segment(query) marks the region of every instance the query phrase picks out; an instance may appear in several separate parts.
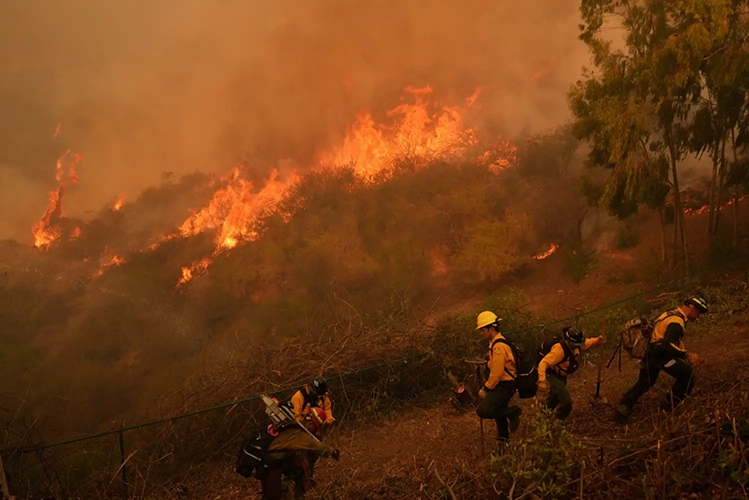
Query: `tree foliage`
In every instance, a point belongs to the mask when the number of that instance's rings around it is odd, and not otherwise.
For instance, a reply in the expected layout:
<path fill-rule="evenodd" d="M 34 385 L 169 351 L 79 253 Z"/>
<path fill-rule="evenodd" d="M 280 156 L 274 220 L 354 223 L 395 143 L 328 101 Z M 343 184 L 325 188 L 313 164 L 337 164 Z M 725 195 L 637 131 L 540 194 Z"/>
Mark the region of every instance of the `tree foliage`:
<path fill-rule="evenodd" d="M 709 152 L 715 164 L 714 184 L 724 185 L 727 178 L 726 143 L 730 139 L 737 165 L 737 151 L 746 132 L 747 70 L 747 15 L 749 2 L 745 0 L 693 0 L 678 2 L 663 0 L 583 0 L 580 9 L 582 19 L 580 39 L 588 45 L 594 65 L 594 70 L 584 70 L 583 78 L 570 89 L 569 104 L 575 118 L 573 128 L 575 135 L 589 144 L 588 164 L 611 170 L 598 202 L 610 213 L 624 219 L 642 206 L 664 212 L 670 191 L 675 210 L 674 249 L 681 247 L 688 266 L 688 254 L 679 182 L 679 166 L 688 155 Z M 622 41 L 608 38 L 614 27 L 624 31 Z"/>

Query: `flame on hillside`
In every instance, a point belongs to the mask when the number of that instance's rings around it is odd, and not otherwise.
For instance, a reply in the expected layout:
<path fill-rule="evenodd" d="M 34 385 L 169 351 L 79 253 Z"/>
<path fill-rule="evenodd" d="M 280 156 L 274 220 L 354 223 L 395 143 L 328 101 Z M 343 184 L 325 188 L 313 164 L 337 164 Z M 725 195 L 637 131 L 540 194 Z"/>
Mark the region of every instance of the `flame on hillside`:
<path fill-rule="evenodd" d="M 547 251 L 544 252 L 533 257 L 537 260 L 542 260 L 548 258 L 558 250 L 558 245 L 554 243 L 552 243 Z"/>
<path fill-rule="evenodd" d="M 124 197 L 125 197 L 124 193 L 120 193 L 117 197 L 113 206 L 113 211 L 118 211 L 121 209 L 124 202 Z"/>
<path fill-rule="evenodd" d="M 106 257 L 105 258 L 103 254 L 100 260 L 100 267 L 98 271 L 94 275 L 94 277 L 98 277 L 104 274 L 105 270 L 110 267 L 115 266 L 119 266 L 125 263 L 126 259 L 117 255 Z"/>
<path fill-rule="evenodd" d="M 34 247 L 42 249 L 47 249 L 50 245 L 61 237 L 62 233 L 62 228 L 58 223 L 63 216 L 62 205 L 62 201 L 65 188 L 70 185 L 77 183 L 79 179 L 76 167 L 83 157 L 79 154 L 72 152 L 68 150 L 58 158 L 56 166 L 56 178 L 58 185 L 57 189 L 49 193 L 49 200 L 47 208 L 40 221 L 32 226 L 32 232 L 34 236 Z"/>
<path fill-rule="evenodd" d="M 198 261 L 194 263 L 190 266 L 181 268 L 182 276 L 179 281 L 177 285 L 178 286 L 188 282 L 195 277 L 201 275 L 205 273 L 212 262 L 212 259 L 207 257 Z"/>
<path fill-rule="evenodd" d="M 408 162 L 418 169 L 434 161 L 455 159 L 464 156 L 468 148 L 477 144 L 476 134 L 473 129 L 465 125 L 463 115 L 467 108 L 475 105 L 480 94 L 479 89 L 466 99 L 464 107 L 431 104 L 427 98 L 433 91 L 430 86 L 421 88 L 407 87 L 404 94 L 410 99 L 387 112 L 389 124 L 377 124 L 370 113 L 361 113 L 348 130 L 339 147 L 320 154 L 317 168 L 333 165 L 353 165 L 355 174 L 367 182 L 386 179 L 392 176 L 395 165 L 401 161 Z M 241 178 L 241 168 L 235 167 L 227 177 L 220 179 L 226 186 L 217 190 L 208 205 L 188 218 L 179 228 L 179 234 L 163 237 L 162 241 L 178 236 L 185 237 L 194 236 L 208 230 L 217 231 L 213 255 L 197 261 L 182 270 L 179 286 L 206 272 L 215 257 L 224 251 L 234 248 L 242 241 L 252 241 L 258 237 L 258 221 L 265 215 L 274 211 L 289 189 L 300 178 L 296 171 L 282 179 L 275 169 L 258 192 L 252 182 Z M 514 145 L 499 141 L 495 149 L 485 153 L 481 158 L 492 170 L 505 167 L 514 153 Z M 148 248 L 155 249 L 156 243 Z"/>
<path fill-rule="evenodd" d="M 711 205 L 707 204 L 697 208 L 685 208 L 684 213 L 688 215 L 699 215 L 705 213 L 709 211 L 710 206 Z M 718 210 L 722 210 L 727 207 L 733 205 L 735 201 L 735 198 L 731 198 L 724 203 L 719 206 Z M 741 196 L 738 200 L 739 202 L 745 199 L 745 196 Z"/>
<path fill-rule="evenodd" d="M 412 103 L 404 103 L 387 112 L 387 117 L 392 119 L 392 124 L 377 124 L 370 113 L 362 113 L 349 128 L 341 146 L 334 150 L 320 155 L 320 164 L 339 165 L 352 164 L 356 174 L 369 181 L 391 176 L 395 163 L 400 161 L 413 163 L 414 167 L 418 168 L 438 160 L 448 160 L 462 156 L 467 148 L 477 143 L 475 132 L 464 124 L 463 114 L 466 108 L 442 105 L 438 111 L 432 111 L 434 107 L 426 98 L 434 91 L 429 85 L 423 88 L 407 87 L 404 91 L 414 99 Z M 465 100 L 467 107 L 473 106 L 479 95 L 478 90 Z"/>

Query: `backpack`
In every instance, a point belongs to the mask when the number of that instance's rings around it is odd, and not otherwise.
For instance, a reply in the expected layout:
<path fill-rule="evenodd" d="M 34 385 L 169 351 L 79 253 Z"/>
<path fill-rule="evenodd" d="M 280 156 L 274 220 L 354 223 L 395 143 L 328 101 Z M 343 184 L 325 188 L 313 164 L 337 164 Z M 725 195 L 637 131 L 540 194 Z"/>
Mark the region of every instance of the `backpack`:
<path fill-rule="evenodd" d="M 509 346 L 515 360 L 517 376 L 512 376 L 505 367 L 505 371 L 516 381 L 517 385 L 518 394 L 521 399 L 533 398 L 537 392 L 538 373 L 536 367 L 536 365 L 531 357 L 527 356 L 513 343 L 506 339 L 498 339 L 492 342 L 490 349 L 492 351 L 496 343 L 502 343 Z"/>
<path fill-rule="evenodd" d="M 621 336 L 620 345 L 632 358 L 640 360 L 645 358 L 651 342 L 652 334 L 656 325 L 661 321 L 673 316 L 678 316 L 685 319 L 678 311 L 668 311 L 666 315 L 659 320 L 652 322 L 644 318 L 636 318 L 625 323 Z"/>
<path fill-rule="evenodd" d="M 268 448 L 275 437 L 268 429 L 260 429 L 244 439 L 239 451 L 235 469 L 237 473 L 246 478 L 251 477 L 254 472 L 256 477 L 260 476 L 269 466 L 269 461 L 267 455 Z"/>
<path fill-rule="evenodd" d="M 536 365 L 550 352 L 554 345 L 558 343 L 562 346 L 564 353 L 564 358 L 560 363 L 568 362 L 568 367 L 565 371 L 566 375 L 571 375 L 575 373 L 579 367 L 579 360 L 568 347 L 561 337 L 554 337 L 556 338 L 546 340 L 539 345 Z"/>

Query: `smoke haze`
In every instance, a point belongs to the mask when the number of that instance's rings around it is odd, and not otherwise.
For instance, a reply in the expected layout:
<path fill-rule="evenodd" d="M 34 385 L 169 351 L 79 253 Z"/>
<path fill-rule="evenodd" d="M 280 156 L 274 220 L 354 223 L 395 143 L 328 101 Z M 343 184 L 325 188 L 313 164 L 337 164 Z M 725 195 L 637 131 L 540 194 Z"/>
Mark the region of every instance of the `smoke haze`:
<path fill-rule="evenodd" d="M 488 0 L 374 1 L 328 0 L 248 1 L 160 0 L 69 0 L 62 2 L 5 0 L 0 12 L 0 142 L 0 236 L 31 242 L 30 226 L 44 213 L 48 191 L 54 187 L 55 160 L 67 147 L 83 154 L 79 183 L 66 194 L 65 213 L 79 216 L 110 202 L 123 191 L 131 201 L 143 188 L 158 183 L 162 172 L 225 171 L 239 159 L 252 159 L 260 170 L 282 158 L 303 163 L 340 137 L 357 114 L 365 110 L 382 111 L 396 104 L 403 86 L 432 84 L 438 97 L 463 98 L 481 86 L 481 113 L 487 121 L 498 123 L 506 134 L 552 127 L 567 120 L 565 93 L 587 60 L 586 48 L 577 39 L 577 0 L 548 0 L 521 2 Z M 60 134 L 52 137 L 59 122 Z"/>

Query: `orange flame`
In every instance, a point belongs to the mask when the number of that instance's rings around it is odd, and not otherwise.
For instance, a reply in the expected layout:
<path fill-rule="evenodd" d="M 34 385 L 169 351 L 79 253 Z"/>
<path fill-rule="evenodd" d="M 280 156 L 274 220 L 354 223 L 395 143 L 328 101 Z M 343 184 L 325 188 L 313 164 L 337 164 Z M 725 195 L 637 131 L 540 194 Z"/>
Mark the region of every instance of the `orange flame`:
<path fill-rule="evenodd" d="M 389 124 L 377 124 L 370 113 L 362 113 L 349 128 L 340 146 L 320 154 L 318 168 L 351 164 L 359 177 L 370 182 L 391 177 L 398 162 L 406 162 L 416 168 L 421 168 L 434 161 L 455 159 L 464 156 L 468 148 L 478 144 L 475 131 L 464 123 L 465 108 L 475 105 L 480 95 L 480 88 L 465 100 L 465 107 L 432 104 L 426 99 L 433 91 L 430 86 L 420 88 L 408 87 L 404 89 L 408 100 L 388 112 Z M 272 213 L 299 177 L 295 172 L 281 180 L 275 169 L 258 192 L 251 181 L 241 179 L 241 167 L 235 167 L 228 175 L 220 180 L 226 186 L 217 190 L 208 205 L 184 221 L 176 234 L 164 236 L 147 248 L 153 250 L 162 242 L 178 236 L 185 237 L 194 236 L 208 230 L 217 230 L 214 255 L 195 262 L 182 270 L 179 286 L 206 272 L 215 257 L 222 252 L 235 247 L 242 241 L 252 241 L 258 237 L 258 222 L 264 214 Z M 495 172 L 508 166 L 516 148 L 509 143 L 498 140 L 497 145 L 478 159 Z"/>
<path fill-rule="evenodd" d="M 361 114 L 347 132 L 342 145 L 332 152 L 323 153 L 320 159 L 322 164 L 342 165 L 353 164 L 356 173 L 365 179 L 372 181 L 377 175 L 391 176 L 393 168 L 398 161 L 412 162 L 416 169 L 436 160 L 446 160 L 461 156 L 469 146 L 476 144 L 475 131 L 469 127 L 465 126 L 463 118 L 464 109 L 453 106 L 442 106 L 440 111 L 434 112 L 426 97 L 433 91 L 430 85 L 422 88 L 406 87 L 404 91 L 412 97 L 413 103 L 404 103 L 387 112 L 387 116 L 394 122 L 390 125 L 376 124 L 370 112 Z M 466 99 L 467 106 L 472 106 L 478 97 L 479 89 L 473 95 Z"/>
<path fill-rule="evenodd" d="M 53 138 L 57 138 L 60 132 L 61 128 L 61 123 L 57 122 L 59 123 L 57 125 L 55 131 L 53 135 Z"/>
<path fill-rule="evenodd" d="M 79 227 L 75 227 L 71 234 L 70 239 L 71 241 L 75 240 L 80 237 L 81 233 L 81 228 Z"/>
<path fill-rule="evenodd" d="M 685 214 L 690 215 L 699 215 L 708 211 L 711 205 L 707 204 L 703 206 L 698 208 L 686 208 L 684 211 Z M 736 200 L 732 198 L 721 204 L 718 210 L 722 210 L 727 207 L 733 205 Z M 738 200 L 739 202 L 745 199 L 745 196 L 741 196 Z"/>
<path fill-rule="evenodd" d="M 126 259 L 117 255 L 114 255 L 105 260 L 103 254 L 99 270 L 95 273 L 94 277 L 97 277 L 103 275 L 106 269 L 113 266 L 119 266 L 125 263 Z"/>
<path fill-rule="evenodd" d="M 196 276 L 199 276 L 205 273 L 212 262 L 211 258 L 204 258 L 194 263 L 189 267 L 181 267 L 182 275 L 177 285 L 178 287 L 186 283 Z"/>
<path fill-rule="evenodd" d="M 113 211 L 118 211 L 121 209 L 124 202 L 124 197 L 125 195 L 126 194 L 122 193 L 117 196 L 117 197 L 113 206 Z"/>
<path fill-rule="evenodd" d="M 34 236 L 34 247 L 39 248 L 46 249 L 55 241 L 59 239 L 62 233 L 62 228 L 56 224 L 63 216 L 62 205 L 62 201 L 64 190 L 68 185 L 77 183 L 79 179 L 75 166 L 83 159 L 81 155 L 68 150 L 57 159 L 55 179 L 59 182 L 57 189 L 50 192 L 49 202 L 46 210 L 40 221 L 32 226 L 32 232 Z"/>
<path fill-rule="evenodd" d="M 552 243 L 547 251 L 544 252 L 533 257 L 537 260 L 542 260 L 548 258 L 558 250 L 558 245 L 554 243 Z"/>

